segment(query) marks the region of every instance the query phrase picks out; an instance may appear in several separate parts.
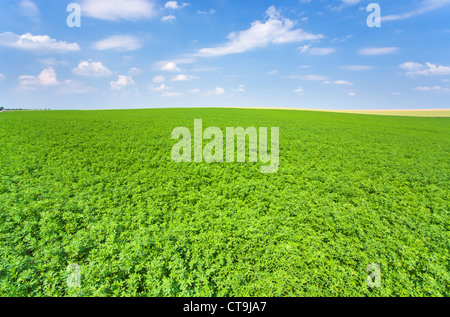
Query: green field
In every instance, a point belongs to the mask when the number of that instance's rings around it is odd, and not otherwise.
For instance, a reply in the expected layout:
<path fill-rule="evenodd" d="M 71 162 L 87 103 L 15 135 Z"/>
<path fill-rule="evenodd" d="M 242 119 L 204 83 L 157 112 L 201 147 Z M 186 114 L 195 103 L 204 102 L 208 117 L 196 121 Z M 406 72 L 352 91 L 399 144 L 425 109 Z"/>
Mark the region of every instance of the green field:
<path fill-rule="evenodd" d="M 156 110 L 13 112 L 0 113 L 0 296 L 400 296 L 450 296 L 450 176 L 450 118 L 415 118 L 301 111 L 226 109 L 160 109 Z M 181 126 L 193 129 L 194 119 L 203 119 L 203 127 L 280 127 L 280 167 L 276 174 L 261 174 L 260 163 L 174 163 L 171 159 L 171 150 L 176 141 L 171 139 L 172 129 Z M 367 266 L 372 263 L 380 264 L 381 271 L 381 288 L 367 287 Z M 68 265 L 77 263 L 81 269 L 81 287 L 67 287 Z"/>

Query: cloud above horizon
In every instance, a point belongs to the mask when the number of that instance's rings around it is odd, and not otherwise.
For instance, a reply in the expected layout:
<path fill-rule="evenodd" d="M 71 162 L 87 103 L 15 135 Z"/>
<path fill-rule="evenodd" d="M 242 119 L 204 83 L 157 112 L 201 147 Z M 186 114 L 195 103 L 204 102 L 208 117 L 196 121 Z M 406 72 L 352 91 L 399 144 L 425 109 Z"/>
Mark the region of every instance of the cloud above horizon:
<path fill-rule="evenodd" d="M 295 29 L 295 23 L 291 20 L 283 17 L 275 6 L 271 6 L 266 12 L 268 18 L 265 22 L 257 21 L 253 22 L 250 28 L 246 30 L 237 32 L 232 32 L 227 36 L 228 42 L 216 47 L 200 49 L 195 55 L 201 57 L 210 57 L 241 53 L 257 48 L 265 47 L 270 44 L 278 44 L 300 42 L 320 39 L 324 37 L 322 34 L 313 34 L 306 32 L 301 29 Z"/>
<path fill-rule="evenodd" d="M 22 35 L 17 34 L 10 32 L 0 33 L 0 46 L 32 51 L 51 51 L 57 53 L 64 53 L 71 52 L 80 51 L 80 46 L 76 43 L 70 43 L 63 41 L 58 41 L 54 39 L 47 35 L 33 35 L 30 33 L 26 33 Z"/>

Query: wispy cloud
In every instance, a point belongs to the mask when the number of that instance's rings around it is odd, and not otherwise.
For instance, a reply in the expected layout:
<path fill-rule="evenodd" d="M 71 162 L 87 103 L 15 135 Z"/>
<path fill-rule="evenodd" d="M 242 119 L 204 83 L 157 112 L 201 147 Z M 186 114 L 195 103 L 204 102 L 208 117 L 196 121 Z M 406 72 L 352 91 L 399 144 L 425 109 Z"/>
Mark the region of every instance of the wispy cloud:
<path fill-rule="evenodd" d="M 353 84 L 353 83 L 343 80 L 338 80 L 334 81 L 326 81 L 322 83 L 326 85 L 332 84 L 335 85 L 345 85 L 352 86 Z"/>
<path fill-rule="evenodd" d="M 450 90 L 449 88 L 445 88 L 440 86 L 421 86 L 414 89 L 415 91 L 430 92 L 450 92 Z"/>
<path fill-rule="evenodd" d="M 320 75 L 290 75 L 292 76 L 287 76 L 288 79 L 300 80 L 309 81 L 325 81 L 329 78 L 328 77 Z"/>
<path fill-rule="evenodd" d="M 304 91 L 304 90 L 301 86 L 299 87 L 295 90 L 294 91 L 295 93 L 299 95 L 303 95 Z"/>
<path fill-rule="evenodd" d="M 140 39 L 135 36 L 131 35 L 114 35 L 94 43 L 92 47 L 96 50 L 106 50 L 129 51 L 134 51 L 140 49 L 142 46 Z"/>
<path fill-rule="evenodd" d="M 172 82 L 183 81 L 190 81 L 195 79 L 199 79 L 199 77 L 194 76 L 190 75 L 180 74 L 171 79 Z"/>
<path fill-rule="evenodd" d="M 328 55 L 333 53 L 337 51 L 335 50 L 337 49 L 329 47 L 327 48 L 323 48 L 313 47 L 312 49 L 310 45 L 304 45 L 304 46 L 297 48 L 303 53 L 308 53 L 312 55 Z"/>
<path fill-rule="evenodd" d="M 374 66 L 364 65 L 346 65 L 341 67 L 342 68 L 346 70 L 358 72 L 356 71 L 366 71 L 370 70 L 374 68 Z"/>
<path fill-rule="evenodd" d="M 418 7 L 412 10 L 402 13 L 384 16 L 383 15 L 382 20 L 383 22 L 388 21 L 394 21 L 406 19 L 410 18 L 426 13 L 439 9 L 445 6 L 450 4 L 450 0 L 425 0 L 420 3 Z"/>
<path fill-rule="evenodd" d="M 19 3 L 19 7 L 23 15 L 35 21 L 39 21 L 40 12 L 37 6 L 33 1 L 29 0 L 21 0 Z"/>
<path fill-rule="evenodd" d="M 358 52 L 360 55 L 371 56 L 382 55 L 386 55 L 393 54 L 399 51 L 399 48 L 397 47 L 375 47 L 371 48 L 364 48 L 359 50 Z"/>
<path fill-rule="evenodd" d="M 203 57 L 209 57 L 226 55 L 231 54 L 242 53 L 257 48 L 265 47 L 270 44 L 278 44 L 298 42 L 323 38 L 323 35 L 317 34 L 313 34 L 306 32 L 301 29 L 295 29 L 295 24 L 292 20 L 282 17 L 275 7 L 271 6 L 266 12 L 268 18 L 265 22 L 257 21 L 253 22 L 250 28 L 246 30 L 232 33 L 227 36 L 229 42 L 212 48 L 204 48 L 199 50 L 196 55 Z"/>
<path fill-rule="evenodd" d="M 136 20 L 152 18 L 156 15 L 156 11 L 154 3 L 148 0 L 81 0 L 82 13 L 86 16 L 99 19 L 112 21 L 127 20 Z"/>

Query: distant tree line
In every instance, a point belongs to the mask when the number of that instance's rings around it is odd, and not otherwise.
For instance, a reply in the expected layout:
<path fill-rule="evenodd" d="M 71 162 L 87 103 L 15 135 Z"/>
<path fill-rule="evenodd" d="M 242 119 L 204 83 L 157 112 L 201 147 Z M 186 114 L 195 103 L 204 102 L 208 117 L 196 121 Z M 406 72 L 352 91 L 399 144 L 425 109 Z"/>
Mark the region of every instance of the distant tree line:
<path fill-rule="evenodd" d="M 7 108 L 2 107 L 4 106 L 0 106 L 0 112 L 3 111 L 49 111 L 51 110 L 46 108 L 44 109 L 31 109 L 17 108 L 13 109 Z"/>

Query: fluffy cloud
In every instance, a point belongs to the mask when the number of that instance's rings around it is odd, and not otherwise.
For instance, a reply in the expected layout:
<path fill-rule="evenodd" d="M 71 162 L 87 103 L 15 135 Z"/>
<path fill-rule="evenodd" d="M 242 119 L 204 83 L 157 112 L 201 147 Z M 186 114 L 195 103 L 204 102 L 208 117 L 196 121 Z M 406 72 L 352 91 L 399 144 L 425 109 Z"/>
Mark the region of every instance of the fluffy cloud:
<path fill-rule="evenodd" d="M 78 51 L 81 49 L 77 43 L 69 43 L 62 41 L 58 41 L 49 37 L 48 35 L 33 35 L 29 33 L 24 34 L 20 35 L 10 32 L 0 33 L 0 46 L 16 48 L 33 51 L 50 51 L 58 53 L 64 53 L 74 51 Z"/>
<path fill-rule="evenodd" d="M 425 63 L 425 65 L 418 63 L 411 62 L 407 62 L 400 65 L 398 66 L 403 69 L 403 70 L 407 70 L 406 75 L 413 76 L 421 75 L 426 76 L 449 75 L 450 75 L 450 66 L 439 65 L 433 64 L 429 62 Z"/>
<path fill-rule="evenodd" d="M 162 71 L 180 72 L 181 70 L 177 65 L 175 62 L 165 62 L 161 64 L 159 69 Z"/>
<path fill-rule="evenodd" d="M 140 49 L 142 46 L 140 39 L 134 36 L 130 35 L 114 35 L 94 43 L 92 47 L 96 50 L 107 50 L 130 51 L 134 51 Z"/>
<path fill-rule="evenodd" d="M 5 77 L 1 72 L 0 74 L 0 80 L 4 80 L 5 78 Z"/>
<path fill-rule="evenodd" d="M 90 17 L 104 20 L 117 21 L 122 19 L 127 20 L 136 20 L 150 18 L 156 15 L 154 3 L 148 0 L 83 0 L 81 3 L 82 13 Z"/>
<path fill-rule="evenodd" d="M 253 22 L 249 29 L 235 33 L 235 31 L 227 36 L 228 42 L 213 48 L 204 48 L 199 50 L 196 55 L 203 57 L 211 57 L 245 52 L 257 48 L 264 47 L 270 44 L 279 44 L 305 41 L 310 40 L 316 40 L 324 37 L 321 34 L 316 35 L 308 33 L 300 29 L 294 29 L 295 24 L 292 20 L 282 17 L 275 7 L 271 6 L 266 12 L 268 18 L 265 22 L 257 21 Z"/>
<path fill-rule="evenodd" d="M 112 75 L 112 72 L 107 68 L 100 62 L 96 62 L 92 60 L 88 60 L 86 61 L 82 60 L 77 67 L 73 69 L 73 73 L 74 73 L 81 76 L 92 77 L 104 77 Z"/>
<path fill-rule="evenodd" d="M 55 70 L 51 67 L 50 67 L 43 70 L 37 77 L 29 75 L 23 75 L 19 77 L 20 88 L 24 90 L 35 90 L 41 86 L 55 86 L 59 84 Z"/>
<path fill-rule="evenodd" d="M 120 90 L 128 86 L 131 86 L 135 84 L 135 83 L 131 76 L 118 75 L 118 80 L 114 82 L 110 82 L 110 88 L 113 90 Z"/>
<path fill-rule="evenodd" d="M 58 87 L 58 92 L 66 94 L 67 93 L 82 93 L 91 92 L 92 88 L 86 86 L 82 83 L 77 81 L 69 80 L 61 81 L 63 82 L 58 81 L 56 73 L 54 68 L 50 67 L 43 70 L 38 76 L 25 75 L 19 76 L 19 89 L 24 90 L 31 91 L 46 87 Z"/>
<path fill-rule="evenodd" d="M 397 52 L 400 49 L 397 47 L 381 47 L 377 48 L 366 48 L 359 50 L 358 54 L 367 56 L 384 55 L 393 54 Z"/>

